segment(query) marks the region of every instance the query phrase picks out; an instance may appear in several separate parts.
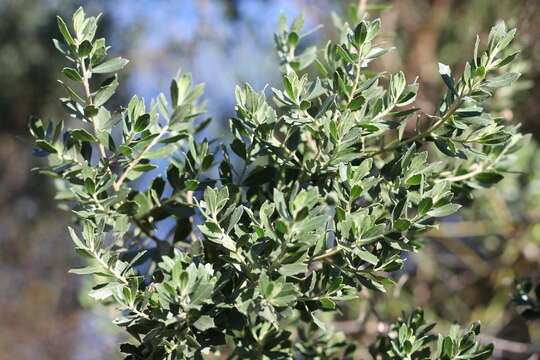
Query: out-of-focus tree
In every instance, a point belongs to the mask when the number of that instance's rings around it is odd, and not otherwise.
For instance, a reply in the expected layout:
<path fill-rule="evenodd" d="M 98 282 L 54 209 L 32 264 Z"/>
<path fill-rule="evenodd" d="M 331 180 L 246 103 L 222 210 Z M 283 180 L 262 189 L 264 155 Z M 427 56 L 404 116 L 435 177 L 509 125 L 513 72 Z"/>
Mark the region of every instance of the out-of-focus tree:
<path fill-rule="evenodd" d="M 76 5 L 71 1 L 5 0 L 0 2 L 0 106 L 0 243 L 0 341 L 0 359 L 29 359 L 33 358 L 50 359 L 70 359 L 79 337 L 84 336 L 78 326 L 79 313 L 76 281 L 65 273 L 72 262 L 64 230 L 69 215 L 51 206 L 52 182 L 46 181 L 41 177 L 32 176 L 31 171 L 39 162 L 28 153 L 26 124 L 29 114 L 45 111 L 52 117 L 59 116 L 62 109 L 57 99 L 65 93 L 57 81 L 57 70 L 62 60 L 49 39 L 56 34 L 55 14 L 72 12 Z"/>

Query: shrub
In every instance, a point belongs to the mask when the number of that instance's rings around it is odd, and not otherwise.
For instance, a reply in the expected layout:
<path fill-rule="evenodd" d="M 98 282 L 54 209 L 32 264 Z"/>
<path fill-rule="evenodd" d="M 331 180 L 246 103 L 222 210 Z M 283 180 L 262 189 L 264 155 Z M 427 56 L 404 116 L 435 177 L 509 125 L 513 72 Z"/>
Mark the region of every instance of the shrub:
<path fill-rule="evenodd" d="M 203 84 L 193 85 L 191 75 L 178 73 L 171 83 L 169 97 L 161 94 L 148 105 L 135 95 L 125 108 L 112 112 L 105 106 L 120 85 L 116 74 L 129 62 L 121 58 L 107 59 L 108 46 L 104 38 L 94 39 L 99 17 L 87 17 L 81 7 L 74 15 L 71 28 L 57 18 L 62 40 L 53 43 L 72 65 L 62 70 L 67 97 L 60 100 L 70 116 L 82 122 L 80 126 L 64 130 L 62 121 L 48 123 L 34 116 L 28 124 L 35 141 L 35 155 L 48 157 L 49 165 L 39 170 L 59 180 L 58 198 L 71 205 L 79 230 L 69 229 L 78 254 L 88 259 L 88 266 L 71 270 L 75 274 L 92 274 L 99 280 L 89 296 L 122 311 L 115 322 L 133 336 L 134 342 L 120 345 L 127 359 L 197 359 L 223 357 L 230 359 L 352 359 L 356 345 L 342 334 L 333 332 L 321 319 L 321 313 L 336 314 L 344 302 L 358 297 L 361 289 L 381 293 L 404 264 L 407 254 L 421 248 L 420 235 L 436 226 L 436 219 L 451 215 L 473 198 L 475 190 L 500 182 L 514 154 L 528 138 L 490 112 L 485 103 L 496 89 L 511 84 L 520 74 L 500 71 L 517 56 L 506 49 L 516 34 L 501 22 L 493 28 L 483 51 L 477 38 L 473 59 L 466 64 L 461 77 L 453 76 L 449 67 L 440 63 L 439 71 L 448 89 L 436 114 L 424 114 L 412 106 L 420 84 L 408 81 L 403 73 L 370 72 L 367 65 L 388 51 L 375 45 L 381 21 L 365 18 L 354 27 L 342 22 L 339 42 L 319 49 L 300 46 L 303 17 L 297 17 L 290 26 L 282 15 L 275 40 L 283 78 L 283 89 L 272 89 L 274 106 L 269 105 L 265 91 L 257 92 L 248 84 L 236 88 L 236 116 L 229 121 L 231 143 L 202 137 L 209 120 L 204 119 Z M 476 342 L 478 323 L 461 332 L 455 325 L 448 336 L 432 336 L 433 325 L 426 325 L 422 309 L 399 321 L 369 349 L 376 359 L 487 359 L 493 347 Z M 166 237 L 157 236 L 158 224 L 166 219 L 176 224 Z M 133 181 L 148 171 L 154 176 L 148 184 L 135 186 Z M 167 171 L 157 171 L 157 158 L 168 161 Z M 307 68 L 319 71 L 317 77 L 307 75 Z M 98 84 L 101 74 L 114 74 Z M 429 121 L 420 127 L 421 117 Z"/>

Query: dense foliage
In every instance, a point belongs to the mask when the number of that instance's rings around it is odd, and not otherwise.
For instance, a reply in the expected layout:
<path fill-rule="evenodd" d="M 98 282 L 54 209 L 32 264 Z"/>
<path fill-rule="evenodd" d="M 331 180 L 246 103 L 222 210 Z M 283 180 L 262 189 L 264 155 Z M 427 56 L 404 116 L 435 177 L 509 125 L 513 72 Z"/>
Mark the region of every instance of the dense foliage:
<path fill-rule="evenodd" d="M 71 205 L 81 231 L 69 229 L 78 253 L 89 259 L 89 265 L 71 272 L 94 275 L 100 280 L 89 295 L 122 311 L 116 322 L 134 336 L 135 342 L 120 346 L 129 359 L 187 359 L 226 356 L 230 359 L 352 359 L 356 345 L 327 327 L 320 319 L 322 313 L 338 313 L 342 302 L 358 297 L 362 289 L 382 292 L 403 265 L 407 254 L 421 248 L 420 234 L 436 227 L 435 220 L 452 214 L 475 197 L 473 191 L 500 182 L 516 152 L 527 139 L 491 112 L 485 104 L 496 89 L 511 84 L 520 75 L 500 70 L 518 55 L 507 50 L 516 33 L 501 22 L 492 29 L 484 51 L 477 38 L 473 59 L 466 64 L 461 77 L 453 76 L 449 67 L 440 63 L 440 74 L 448 89 L 436 114 L 424 114 L 412 106 L 420 84 L 408 81 L 404 74 L 372 73 L 367 65 L 390 50 L 378 47 L 377 36 L 381 21 L 366 18 L 353 27 L 342 21 L 340 41 L 321 50 L 301 45 L 303 21 L 299 16 L 289 25 L 283 16 L 275 40 L 283 77 L 283 89 L 272 89 L 274 107 L 268 103 L 265 91 L 257 92 L 248 84 L 236 88 L 236 117 L 230 119 L 231 143 L 203 138 L 209 120 L 204 118 L 203 84 L 193 85 L 191 75 L 179 73 L 171 82 L 169 97 L 162 94 L 148 105 L 135 95 L 126 107 L 112 112 L 105 105 L 119 87 L 118 75 L 101 79 L 102 74 L 116 74 L 129 62 L 121 58 L 107 59 L 108 48 L 105 39 L 94 39 L 99 17 L 87 17 L 81 7 L 74 15 L 71 29 L 60 17 L 57 22 L 63 40 L 53 42 L 71 64 L 62 70 L 67 97 L 60 100 L 69 114 L 84 126 L 64 130 L 62 121 L 48 122 L 32 117 L 29 128 L 36 141 L 35 155 L 49 157 L 49 165 L 40 171 L 59 179 L 58 198 Z M 421 310 L 398 322 L 369 349 L 376 359 L 489 359 L 493 346 L 477 344 L 478 323 L 461 332 L 455 325 L 448 336 L 433 336 Z M 153 175 L 147 187 L 133 182 L 147 172 Z M 158 236 L 167 221 L 176 223 L 166 237 Z M 303 71 L 314 66 L 320 75 L 313 79 Z M 154 170 L 167 161 L 166 171 Z M 430 120 L 425 127 L 418 121 L 425 117 Z"/>

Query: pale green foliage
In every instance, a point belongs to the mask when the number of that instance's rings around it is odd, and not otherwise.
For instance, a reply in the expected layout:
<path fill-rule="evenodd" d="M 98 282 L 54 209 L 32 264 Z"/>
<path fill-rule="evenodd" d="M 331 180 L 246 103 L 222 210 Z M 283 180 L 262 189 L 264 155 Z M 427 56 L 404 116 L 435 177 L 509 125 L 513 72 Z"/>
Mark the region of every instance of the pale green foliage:
<path fill-rule="evenodd" d="M 400 319 L 392 326 L 388 335 L 378 339 L 377 343 L 370 348 L 371 352 L 374 356 L 380 356 L 381 359 L 439 359 L 443 360 L 460 359 L 467 359 L 482 360 L 490 358 L 493 349 L 493 345 L 484 346 L 480 345 L 476 342 L 476 337 L 480 331 L 480 323 L 474 323 L 460 333 L 460 329 L 458 325 L 454 324 L 451 328 L 448 336 L 439 335 L 435 337 L 429 333 L 436 324 L 427 325 L 425 322 L 423 311 L 417 309 L 406 320 Z M 436 339 L 436 345 L 432 355 L 430 344 Z"/>
<path fill-rule="evenodd" d="M 98 17 L 86 17 L 82 8 L 74 14 L 72 29 L 59 17 L 58 22 L 63 41 L 53 42 L 72 64 L 61 72 L 71 81 L 64 84 L 69 96 L 61 100 L 69 114 L 85 126 L 64 131 L 61 122 L 47 124 L 33 117 L 29 127 L 36 140 L 36 154 L 49 157 L 50 165 L 40 171 L 64 181 L 58 198 L 70 200 L 83 232 L 70 231 L 78 253 L 90 260 L 88 267 L 71 270 L 79 274 L 93 274 L 100 280 L 90 296 L 115 305 L 123 314 L 116 322 L 134 336 L 134 343 L 120 346 L 129 359 L 201 359 L 224 355 L 238 359 L 351 359 L 355 348 L 343 334 L 334 334 L 320 318 L 321 312 L 336 312 L 343 302 L 357 297 L 361 289 L 384 292 L 386 284 L 392 284 L 392 273 L 401 269 L 406 254 L 420 249 L 419 234 L 435 227 L 435 218 L 451 215 L 461 207 L 455 199 L 499 181 L 513 155 L 526 138 L 492 114 L 484 104 L 496 88 L 510 84 L 520 75 L 498 71 L 516 56 L 504 52 L 515 34 L 501 23 L 492 29 L 486 50 L 481 52 L 478 41 L 473 60 L 467 63 L 460 79 L 453 77 L 450 67 L 440 64 L 440 73 L 449 90 L 427 128 L 406 136 L 406 121 L 420 114 L 412 105 L 420 84 L 406 79 L 405 74 L 372 73 L 365 68 L 388 50 L 376 46 L 380 21 L 364 19 L 354 28 L 343 22 L 339 44 L 329 43 L 321 52 L 312 46 L 297 54 L 304 20 L 298 16 L 290 27 L 283 16 L 275 39 L 283 75 L 283 89 L 272 89 L 274 107 L 248 84 L 236 88 L 237 116 L 229 121 L 234 140 L 229 144 L 194 140 L 209 122 L 201 121 L 203 85 L 193 85 L 191 75 L 178 74 L 171 83 L 169 98 L 161 94 L 148 106 L 136 96 L 119 112 L 108 110 L 105 106 L 120 85 L 116 74 L 94 87 L 95 74 L 114 74 L 129 63 L 123 58 L 108 59 L 105 39 L 94 39 Z M 456 326 L 448 337 L 434 338 L 424 326 L 423 313 L 417 310 L 408 321 L 400 321 L 370 350 L 385 359 L 486 359 L 493 348 L 476 344 L 477 324 L 460 335 Z M 166 176 L 156 176 L 142 191 L 131 184 L 140 175 L 156 168 L 153 159 L 169 159 Z M 177 226 L 167 238 L 159 239 L 154 233 L 160 220 L 173 219 Z M 299 71 L 314 65 L 321 76 L 313 79 Z"/>

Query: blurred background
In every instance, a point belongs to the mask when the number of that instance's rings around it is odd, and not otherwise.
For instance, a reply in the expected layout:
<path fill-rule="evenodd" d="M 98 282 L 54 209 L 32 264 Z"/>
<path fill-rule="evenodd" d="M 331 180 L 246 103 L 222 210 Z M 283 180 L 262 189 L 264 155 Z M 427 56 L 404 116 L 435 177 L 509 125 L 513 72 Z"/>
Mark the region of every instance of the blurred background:
<path fill-rule="evenodd" d="M 336 0 L 105 0 L 82 1 L 56 0 L 0 0 L 0 225 L 0 359 L 84 360 L 121 358 L 115 347 L 120 336 L 110 321 L 115 311 L 94 305 L 86 296 L 86 280 L 67 273 L 68 269 L 79 264 L 65 230 L 71 215 L 57 208 L 52 180 L 30 173 L 40 160 L 32 157 L 27 138 L 26 121 L 31 114 L 53 119 L 64 115 L 57 97 L 64 96 L 57 80 L 64 62 L 52 45 L 51 37 L 57 37 L 55 14 L 67 17 L 81 4 L 89 15 L 102 12 L 101 31 L 113 45 L 112 53 L 132 60 L 121 76 L 122 90 L 116 101 L 122 105 L 134 93 L 149 98 L 168 88 L 169 81 L 179 68 L 193 73 L 195 80 L 206 84 L 209 113 L 214 119 L 211 131 L 218 137 L 227 132 L 227 119 L 234 111 L 234 85 L 248 80 L 258 90 L 268 83 L 277 86 L 280 78 L 277 59 L 273 50 L 273 35 L 281 10 L 291 19 L 301 12 L 306 16 L 306 30 L 321 23 L 325 27 L 310 41 L 323 44 L 334 36 L 331 12 L 347 17 L 348 6 L 358 1 Z M 383 328 L 384 323 L 419 306 L 425 307 L 429 321 L 440 321 L 439 328 L 443 331 L 454 321 L 464 324 L 477 319 L 482 321 L 486 340 L 496 342 L 496 359 L 540 359 L 540 320 L 525 320 L 511 303 L 515 290 L 515 282 L 524 276 L 540 277 L 540 153 L 534 141 L 521 155 L 515 166 L 516 171 L 494 189 L 480 192 L 474 206 L 447 220 L 437 232 L 430 233 L 423 251 L 413 256 L 396 279 L 398 285 L 390 288 L 388 294 L 351 303 L 333 326 L 358 339 L 361 348 Z M 471 56 L 476 32 L 485 39 L 491 25 L 501 18 L 519 29 L 517 46 L 523 49 L 521 59 L 511 66 L 525 74 L 514 88 L 499 92 L 492 106 L 506 121 L 523 123 L 523 129 L 540 140 L 540 41 L 540 1 L 534 0 L 359 0 L 365 3 L 372 17 L 381 17 L 383 25 L 381 41 L 396 46 L 396 50 L 386 56 L 374 66 L 392 72 L 404 70 L 409 80 L 419 75 L 421 88 L 417 104 L 425 112 L 433 112 L 443 91 L 437 68 L 438 61 L 459 67 Z M 359 358 L 368 359 L 368 355 L 360 353 Z"/>

